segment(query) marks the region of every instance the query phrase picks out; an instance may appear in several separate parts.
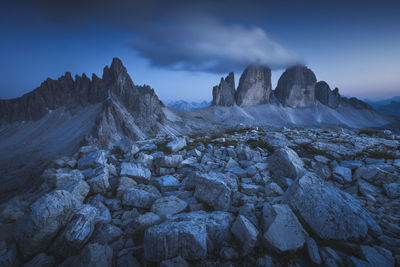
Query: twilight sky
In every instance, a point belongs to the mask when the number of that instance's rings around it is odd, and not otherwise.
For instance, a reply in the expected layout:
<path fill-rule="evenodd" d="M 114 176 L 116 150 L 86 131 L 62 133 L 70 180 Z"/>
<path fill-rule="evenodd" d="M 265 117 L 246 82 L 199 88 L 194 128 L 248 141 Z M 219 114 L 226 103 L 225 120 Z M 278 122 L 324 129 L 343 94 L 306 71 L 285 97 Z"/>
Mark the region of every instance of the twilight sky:
<path fill-rule="evenodd" d="M 254 0 L 212 1 L 152 0 L 140 1 L 118 0 L 114 1 L 100 0 L 0 0 L 0 31 L 2 38 L 0 49 L 2 63 L 0 67 L 0 98 L 17 97 L 32 90 L 48 77 L 55 79 L 69 71 L 73 74 L 94 73 L 100 76 L 105 65 L 109 65 L 113 57 L 121 58 L 135 84 L 148 84 L 153 87 L 160 98 L 166 102 L 180 99 L 193 101 L 210 100 L 212 87 L 230 71 L 234 71 L 237 81 L 244 67 L 251 63 L 266 64 L 273 70 L 273 88 L 285 68 L 296 63 L 305 64 L 315 72 L 317 79 L 327 81 L 332 88 L 338 87 L 342 95 L 379 99 L 400 94 L 400 0 L 362 1 L 348 0 L 262 1 Z"/>

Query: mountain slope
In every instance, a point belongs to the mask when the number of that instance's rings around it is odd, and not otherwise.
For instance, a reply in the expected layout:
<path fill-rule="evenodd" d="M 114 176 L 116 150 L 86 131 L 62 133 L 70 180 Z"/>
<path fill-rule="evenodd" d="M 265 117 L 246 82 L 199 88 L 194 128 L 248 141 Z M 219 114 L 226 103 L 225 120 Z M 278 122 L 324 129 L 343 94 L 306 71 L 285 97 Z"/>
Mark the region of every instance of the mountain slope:
<path fill-rule="evenodd" d="M 42 85 L 33 91 L 19 98 L 8 100 L 0 100 L 0 163 L 1 175 L 0 180 L 2 184 L 0 194 L 21 189 L 30 179 L 34 181 L 41 172 L 46 164 L 53 158 L 74 153 L 80 143 L 86 139 L 94 140 L 101 146 L 119 142 L 122 138 L 139 139 L 144 139 L 167 130 L 163 125 L 165 118 L 162 108 L 164 106 L 155 93 L 149 86 L 137 86 L 133 83 L 121 61 L 115 57 L 110 67 L 105 67 L 102 78 L 93 75 L 91 80 L 84 75 L 78 76 L 74 80 L 69 73 L 56 80 L 47 79 Z"/>
<path fill-rule="evenodd" d="M 347 103 L 342 103 L 337 109 L 333 109 L 318 102 L 314 106 L 306 108 L 294 108 L 273 104 L 268 104 L 244 107 L 235 106 L 231 107 L 213 106 L 205 109 L 193 111 L 182 111 L 164 108 L 167 119 L 174 123 L 175 127 L 180 127 L 180 132 L 194 132 L 198 131 L 203 132 L 216 131 L 228 128 L 233 128 L 240 125 L 245 126 L 254 126 L 278 128 L 285 126 L 301 126 L 305 127 L 338 125 L 353 128 L 380 127 L 390 123 L 386 116 L 380 114 L 373 110 L 365 109 L 357 109 Z"/>

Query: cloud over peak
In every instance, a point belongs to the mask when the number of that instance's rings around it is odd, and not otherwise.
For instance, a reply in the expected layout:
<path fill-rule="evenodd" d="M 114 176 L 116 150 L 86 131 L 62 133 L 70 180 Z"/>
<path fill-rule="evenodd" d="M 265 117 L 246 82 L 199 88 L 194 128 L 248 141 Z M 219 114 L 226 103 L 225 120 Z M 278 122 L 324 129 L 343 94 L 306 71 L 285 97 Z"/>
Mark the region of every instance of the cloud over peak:
<path fill-rule="evenodd" d="M 225 73 L 231 71 L 240 71 L 250 64 L 260 64 L 267 65 L 273 69 L 283 68 L 295 64 L 301 63 L 301 58 L 295 53 L 285 48 L 277 42 L 271 39 L 262 28 L 253 26 L 248 27 L 241 25 L 234 25 L 224 24 L 214 18 L 206 17 L 187 20 L 183 19 L 177 20 L 165 27 L 151 27 L 148 32 L 143 32 L 131 40 L 130 44 L 136 50 L 154 66 L 193 71 L 200 71 L 218 73 Z"/>

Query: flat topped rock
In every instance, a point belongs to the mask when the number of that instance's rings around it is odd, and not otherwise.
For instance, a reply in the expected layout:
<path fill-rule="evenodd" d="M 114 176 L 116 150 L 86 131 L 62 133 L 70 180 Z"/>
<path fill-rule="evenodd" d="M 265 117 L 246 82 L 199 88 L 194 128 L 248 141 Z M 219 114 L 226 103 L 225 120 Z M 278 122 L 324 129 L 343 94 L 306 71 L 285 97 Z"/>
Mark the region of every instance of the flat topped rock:
<path fill-rule="evenodd" d="M 309 107 L 315 105 L 315 90 L 316 76 L 311 70 L 304 66 L 296 66 L 289 68 L 283 73 L 278 81 L 278 84 L 275 90 L 275 95 L 282 104 L 286 106 L 293 107 Z"/>
<path fill-rule="evenodd" d="M 368 232 L 375 236 L 380 234 L 382 230 L 372 218 L 370 214 L 365 210 L 357 200 L 347 193 L 340 190 L 311 173 L 306 173 L 303 177 L 299 178 L 289 187 L 284 196 L 285 202 L 289 204 L 293 210 L 321 239 L 344 240 L 359 240 L 365 238 Z"/>
<path fill-rule="evenodd" d="M 268 103 L 270 99 L 272 91 L 271 80 L 271 71 L 268 67 L 264 66 L 259 66 L 251 65 L 245 69 L 239 80 L 239 85 L 236 94 L 236 101 L 237 105 L 242 106 L 250 106 Z"/>

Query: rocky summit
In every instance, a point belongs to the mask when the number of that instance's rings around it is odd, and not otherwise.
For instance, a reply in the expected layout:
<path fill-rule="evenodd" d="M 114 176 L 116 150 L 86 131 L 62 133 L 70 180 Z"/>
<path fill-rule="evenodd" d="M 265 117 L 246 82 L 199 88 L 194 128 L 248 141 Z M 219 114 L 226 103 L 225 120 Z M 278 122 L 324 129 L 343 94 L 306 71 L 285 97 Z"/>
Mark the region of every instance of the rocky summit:
<path fill-rule="evenodd" d="M 80 147 L 72 156 L 56 158 L 42 174 L 43 182 L 36 189 L 3 202 L 0 208 L 0 266 L 315 266 L 399 266 L 400 260 L 400 136 L 389 131 L 361 130 L 338 127 L 284 127 L 279 129 L 239 127 L 211 134 L 184 135 L 179 137 L 164 136 L 127 143 L 120 143 L 106 148 L 91 144 Z"/>
<path fill-rule="evenodd" d="M 315 87 L 316 79 L 315 75 L 311 70 L 304 66 L 294 66 L 286 70 L 279 79 L 277 86 L 275 90 L 275 95 L 283 105 L 293 107 L 307 107 L 315 105 Z"/>
<path fill-rule="evenodd" d="M 271 71 L 268 67 L 264 66 L 259 66 L 251 65 L 245 69 L 243 73 L 240 78 L 239 85 L 236 94 L 236 99 L 237 105 L 242 106 L 249 106 L 262 104 L 269 103 L 272 91 L 271 80 Z"/>

